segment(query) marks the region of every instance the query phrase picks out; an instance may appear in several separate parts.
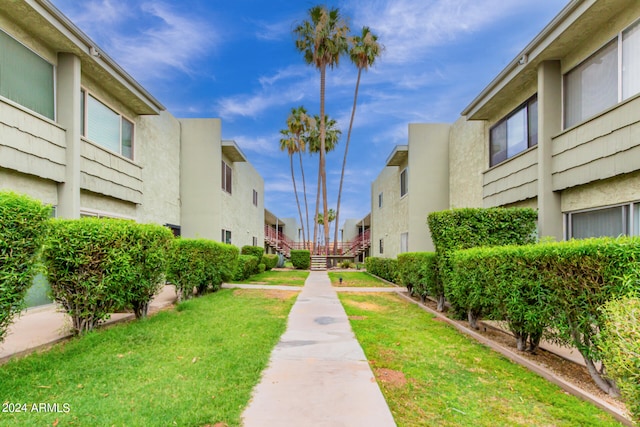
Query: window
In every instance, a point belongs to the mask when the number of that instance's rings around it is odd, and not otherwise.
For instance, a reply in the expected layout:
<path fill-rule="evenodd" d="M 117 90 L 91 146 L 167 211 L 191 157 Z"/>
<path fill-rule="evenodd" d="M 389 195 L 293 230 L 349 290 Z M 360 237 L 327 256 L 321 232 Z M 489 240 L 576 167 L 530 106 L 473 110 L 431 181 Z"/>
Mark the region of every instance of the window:
<path fill-rule="evenodd" d="M 640 202 L 620 205 L 582 211 L 573 212 L 566 214 L 567 228 L 567 239 L 573 238 L 577 239 L 595 237 L 617 237 L 621 235 L 640 235 Z"/>
<path fill-rule="evenodd" d="M 378 200 L 378 204 L 379 208 L 381 208 L 383 204 L 383 195 L 382 191 L 379 195 Z"/>
<path fill-rule="evenodd" d="M 221 241 L 221 242 L 229 244 L 231 244 L 231 235 L 232 235 L 231 231 L 223 229 L 222 228 Z"/>
<path fill-rule="evenodd" d="M 258 241 L 257 237 L 252 237 L 252 246 L 257 247 L 258 245 Z"/>
<path fill-rule="evenodd" d="M 104 104 L 86 91 L 81 89 L 81 134 L 91 141 L 107 149 L 133 160 L 133 139 L 134 127 L 133 123 Z"/>
<path fill-rule="evenodd" d="M 258 206 L 258 192 L 255 190 L 253 190 L 253 204 L 254 206 Z"/>
<path fill-rule="evenodd" d="M 520 153 L 533 146 L 537 145 L 538 135 L 538 124 L 537 95 L 535 95 L 517 108 L 506 117 L 493 126 L 490 131 L 490 166 L 494 166 Z"/>
<path fill-rule="evenodd" d="M 400 177 L 400 196 L 402 197 L 407 194 L 408 190 L 408 184 L 407 169 L 405 169 L 401 172 Z"/>
<path fill-rule="evenodd" d="M 564 80 L 564 125 L 565 129 L 573 126 L 640 92 L 640 46 L 640 21 L 638 21 L 598 51 L 565 75 Z"/>
<path fill-rule="evenodd" d="M 400 253 L 403 253 L 408 252 L 408 232 L 406 232 L 401 234 L 400 251 Z"/>
<path fill-rule="evenodd" d="M 379 253 L 382 254 L 384 253 L 384 248 L 383 239 L 380 239 L 379 242 Z"/>
<path fill-rule="evenodd" d="M 172 224 L 168 224 L 168 223 L 164 225 L 164 226 L 170 229 L 175 237 L 177 237 L 181 236 L 181 227 L 178 225 Z"/>
<path fill-rule="evenodd" d="M 222 189 L 227 192 L 227 193 L 232 194 L 232 170 L 231 168 L 226 162 L 222 161 L 222 173 L 221 177 L 222 181 Z"/>
<path fill-rule="evenodd" d="M 0 30 L 0 95 L 52 120 L 55 120 L 54 83 L 54 66 L 4 32 Z"/>

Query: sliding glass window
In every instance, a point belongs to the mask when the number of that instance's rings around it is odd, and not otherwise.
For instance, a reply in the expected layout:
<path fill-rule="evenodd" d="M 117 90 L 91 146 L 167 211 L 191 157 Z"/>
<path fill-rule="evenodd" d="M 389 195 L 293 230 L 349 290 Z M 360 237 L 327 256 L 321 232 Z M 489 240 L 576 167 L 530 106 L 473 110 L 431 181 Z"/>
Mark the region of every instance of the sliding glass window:
<path fill-rule="evenodd" d="M 514 110 L 507 116 L 492 127 L 490 131 L 490 166 L 494 166 L 524 151 L 533 146 L 537 145 L 538 133 L 538 127 L 537 96 L 534 96 Z"/>

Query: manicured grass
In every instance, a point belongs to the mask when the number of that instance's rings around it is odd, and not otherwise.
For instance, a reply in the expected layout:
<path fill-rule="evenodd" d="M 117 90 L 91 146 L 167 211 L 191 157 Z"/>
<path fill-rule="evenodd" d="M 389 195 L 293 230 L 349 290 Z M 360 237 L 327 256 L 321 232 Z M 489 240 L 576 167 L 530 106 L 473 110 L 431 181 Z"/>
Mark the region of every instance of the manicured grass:
<path fill-rule="evenodd" d="M 297 271 L 274 271 L 272 270 L 252 276 L 248 279 L 240 281 L 231 282 L 233 283 L 275 285 L 298 286 L 303 286 L 305 281 L 309 274 L 309 271 L 305 271 L 301 270 Z"/>
<path fill-rule="evenodd" d="M 213 425 L 219 422 L 232 426 L 240 426 L 240 417 L 279 337 L 285 331 L 287 315 L 295 299 L 292 292 L 253 290 L 223 290 L 216 293 L 182 303 L 176 310 L 161 312 L 144 321 L 117 325 L 54 347 L 50 351 L 0 365 L 0 395 L 3 402 L 26 403 L 29 410 L 33 403 L 57 404 L 61 412 L 68 403 L 69 413 L 0 413 L 0 426 L 50 425 L 187 426 Z"/>
<path fill-rule="evenodd" d="M 328 272 L 329 276 L 331 280 L 332 286 L 353 287 L 392 287 L 392 286 L 380 279 L 365 272 Z M 343 277 L 343 282 L 341 285 L 338 278 Z"/>
<path fill-rule="evenodd" d="M 449 426 L 607 426 L 620 425 L 615 419 L 596 407 L 564 392 L 560 388 L 457 332 L 453 327 L 435 320 L 432 315 L 395 295 L 343 294 L 339 296 L 350 318 L 353 329 L 369 360 L 398 426 L 421 426 L 426 425 Z"/>

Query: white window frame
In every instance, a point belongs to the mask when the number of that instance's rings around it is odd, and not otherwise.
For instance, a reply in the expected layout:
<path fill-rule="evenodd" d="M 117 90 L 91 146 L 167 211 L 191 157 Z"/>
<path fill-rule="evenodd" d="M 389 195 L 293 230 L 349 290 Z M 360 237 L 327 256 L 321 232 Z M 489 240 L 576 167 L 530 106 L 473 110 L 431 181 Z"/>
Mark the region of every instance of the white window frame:
<path fill-rule="evenodd" d="M 565 240 L 569 240 L 573 238 L 572 234 L 573 228 L 573 222 L 572 215 L 615 208 L 621 208 L 621 212 L 623 223 L 623 235 L 630 236 L 640 236 L 640 229 L 636 229 L 637 227 L 634 221 L 634 216 L 636 215 L 636 211 L 640 210 L 640 200 L 627 203 L 602 206 L 568 212 L 564 213 L 565 221 Z"/>
<path fill-rule="evenodd" d="M 405 197 L 408 193 L 409 189 L 408 188 L 409 181 L 408 183 L 408 168 L 405 168 L 401 171 L 400 176 L 400 196 L 401 198 Z M 403 175 L 404 177 L 404 194 L 403 191 Z"/>
<path fill-rule="evenodd" d="M 81 134 L 83 138 L 99 146 L 128 160 L 134 161 L 135 157 L 135 146 L 136 148 L 135 137 L 136 133 L 135 126 L 135 121 L 127 116 L 121 113 L 115 108 L 98 97 L 91 91 L 84 87 L 81 87 L 82 106 L 81 129 Z M 98 102 L 113 112 L 119 119 L 119 151 L 115 151 L 97 142 L 90 139 L 88 135 L 89 131 L 88 118 L 88 98 L 91 97 Z M 123 154 L 123 122 L 125 121 L 131 124 L 131 157 L 127 156 Z"/>
<path fill-rule="evenodd" d="M 232 244 L 232 231 L 227 229 L 222 228 L 221 238 L 221 242 L 224 243 Z M 228 234 L 228 242 L 227 239 L 227 232 Z"/>
<path fill-rule="evenodd" d="M 378 208 L 382 208 L 383 204 L 383 192 L 380 192 L 378 196 Z"/>
<path fill-rule="evenodd" d="M 233 184 L 233 170 L 228 163 L 222 160 L 221 170 L 222 174 L 222 184 L 221 186 L 223 191 L 230 195 L 232 194 L 233 187 L 232 182 Z M 227 170 L 231 171 L 227 174 Z M 229 175 L 229 179 L 227 179 L 227 175 Z"/>

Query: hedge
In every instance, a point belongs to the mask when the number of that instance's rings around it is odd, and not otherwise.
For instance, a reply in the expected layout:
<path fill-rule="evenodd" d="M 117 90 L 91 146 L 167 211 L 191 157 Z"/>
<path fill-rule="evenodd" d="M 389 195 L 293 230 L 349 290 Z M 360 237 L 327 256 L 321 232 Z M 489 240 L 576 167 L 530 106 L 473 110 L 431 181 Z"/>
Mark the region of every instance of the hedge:
<path fill-rule="evenodd" d="M 299 269 L 306 270 L 310 268 L 311 261 L 310 258 L 310 250 L 290 250 L 290 259 L 292 263 L 294 268 Z"/>
<path fill-rule="evenodd" d="M 457 250 L 481 246 L 521 245 L 535 242 L 537 211 L 527 208 L 465 208 L 434 212 L 428 215 L 428 224 L 436 251 L 437 284 L 434 288 L 435 296 L 438 300 L 438 310 L 443 311 L 445 296 L 449 298 L 451 270 L 450 259 L 453 252 Z M 456 305 L 450 301 L 454 310 L 460 312 L 463 308 Z"/>
<path fill-rule="evenodd" d="M 241 249 L 241 255 L 252 255 L 258 259 L 258 263 L 255 269 L 251 274 L 257 274 L 261 272 L 259 266 L 262 262 L 261 261 L 264 254 L 264 248 L 262 247 L 245 245 Z M 265 267 L 266 269 L 266 264 Z"/>
<path fill-rule="evenodd" d="M 640 425 L 640 304 L 640 289 L 635 296 L 627 296 L 608 302 L 603 309 L 604 319 L 604 327 L 602 339 L 600 340 L 599 347 L 602 352 L 603 363 L 607 366 L 607 374 L 616 381 L 622 396 L 636 423 Z"/>
<path fill-rule="evenodd" d="M 231 280 L 234 276 L 238 259 L 238 249 L 234 246 L 227 244 L 204 239 L 191 239 L 179 238 L 174 240 L 169 255 L 169 260 L 167 270 L 167 279 L 175 285 L 180 300 L 191 298 L 195 286 L 199 294 L 205 293 L 209 290 L 218 290 L 222 282 Z"/>
<path fill-rule="evenodd" d="M 265 265 L 265 269 L 268 271 L 276 267 L 278 263 L 279 258 L 277 254 L 266 254 L 262 256 L 261 263 Z"/>
<path fill-rule="evenodd" d="M 398 260 L 390 258 L 368 257 L 365 260 L 365 267 L 368 273 L 369 273 L 394 283 L 398 282 Z"/>
<path fill-rule="evenodd" d="M 613 381 L 605 376 L 606 364 L 598 367 L 596 362 L 602 359 L 603 352 L 597 346 L 601 339 L 600 333 L 605 327 L 605 316 L 602 309 L 610 301 L 627 294 L 640 292 L 640 274 L 640 238 L 600 238 L 522 246 L 508 246 L 500 248 L 479 248 L 458 253 L 453 258 L 454 292 L 450 293 L 455 297 L 464 299 L 456 304 L 488 313 L 491 318 L 508 320 L 510 328 L 522 334 L 534 334 L 533 338 L 537 339 L 543 330 L 556 342 L 577 348 L 583 356 L 589 373 L 600 388 L 614 396 L 618 393 Z"/>
<path fill-rule="evenodd" d="M 252 255 L 244 255 L 240 254 L 238 258 L 238 262 L 234 276 L 234 280 L 239 281 L 248 279 L 251 275 L 256 274 L 259 270 L 259 259 Z"/>
<path fill-rule="evenodd" d="M 46 228 L 46 221 L 50 214 L 50 208 L 29 197 L 10 192 L 2 191 L 0 195 L 0 343 L 4 340 L 6 331 L 14 316 L 20 312 L 24 306 L 24 297 L 32 282 L 35 272 L 34 266 L 36 262 L 36 258 L 41 248 Z"/>
<path fill-rule="evenodd" d="M 411 295 L 418 295 L 424 303 L 426 295 L 435 295 L 437 288 L 436 265 L 436 256 L 434 252 L 410 252 L 399 254 L 397 258 L 398 264 L 398 275 L 400 283 L 408 289 Z"/>

